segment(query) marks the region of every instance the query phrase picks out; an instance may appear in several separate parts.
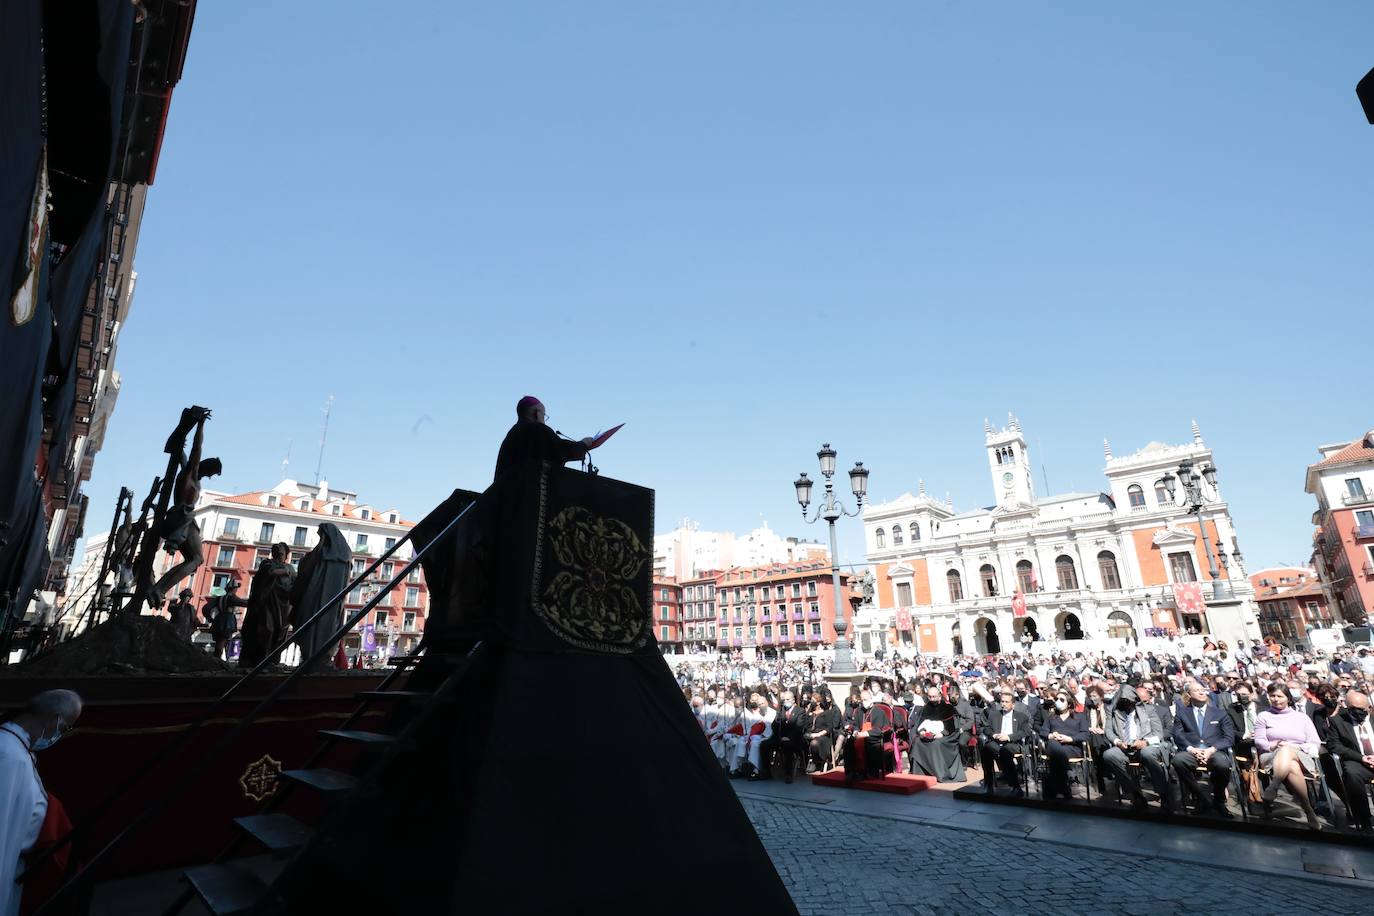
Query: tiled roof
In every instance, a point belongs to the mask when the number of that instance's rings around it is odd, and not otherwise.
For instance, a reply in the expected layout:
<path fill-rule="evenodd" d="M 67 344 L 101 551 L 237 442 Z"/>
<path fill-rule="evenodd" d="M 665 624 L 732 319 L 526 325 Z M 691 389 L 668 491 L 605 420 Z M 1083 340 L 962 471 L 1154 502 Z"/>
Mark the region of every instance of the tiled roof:
<path fill-rule="evenodd" d="M 1256 595 L 1256 599 L 1260 601 L 1318 596 L 1325 596 L 1320 583 L 1306 583 L 1301 585 L 1288 588 L 1269 588 Z"/>
<path fill-rule="evenodd" d="M 1310 468 L 1320 468 L 1360 460 L 1374 460 L 1374 447 L 1369 446 L 1367 437 L 1362 437 L 1325 459 L 1310 466 Z"/>
<path fill-rule="evenodd" d="M 230 503 L 276 509 L 284 511 L 324 515 L 325 519 L 337 517 L 358 521 L 367 521 L 385 524 L 393 524 L 385 520 L 386 512 L 378 512 L 370 509 L 372 516 L 368 519 L 361 519 L 347 513 L 347 506 L 343 515 L 335 516 L 327 511 L 329 503 L 303 496 L 278 493 L 274 491 L 253 491 L 248 493 L 216 497 L 216 501 L 223 503 Z M 279 496 L 279 506 L 267 506 L 262 497 L 272 495 Z M 398 520 L 395 524 L 405 527 L 413 527 L 415 523 L 404 519 L 400 519 L 398 513 Z M 303 500 L 310 503 L 310 509 L 297 508 Z"/>

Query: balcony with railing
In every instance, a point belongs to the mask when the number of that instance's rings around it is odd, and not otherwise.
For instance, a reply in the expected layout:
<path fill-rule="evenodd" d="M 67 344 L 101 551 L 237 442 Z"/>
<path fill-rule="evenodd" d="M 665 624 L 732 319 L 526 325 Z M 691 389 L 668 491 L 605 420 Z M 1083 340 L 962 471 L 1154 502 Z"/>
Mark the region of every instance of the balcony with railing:
<path fill-rule="evenodd" d="M 1352 535 L 1358 539 L 1369 538 L 1374 537 L 1374 524 L 1365 524 L 1357 523 L 1352 529 Z"/>
<path fill-rule="evenodd" d="M 1361 569 L 1364 576 L 1374 576 L 1374 562 L 1366 561 Z"/>
<path fill-rule="evenodd" d="M 1374 503 L 1374 492 L 1366 492 L 1362 489 L 1352 493 L 1349 492 L 1342 495 L 1342 503 L 1347 506 Z"/>
<path fill-rule="evenodd" d="M 241 543 L 243 540 L 243 536 L 240 532 L 236 531 L 231 532 L 227 530 L 222 530 L 218 538 L 219 541 Z"/>

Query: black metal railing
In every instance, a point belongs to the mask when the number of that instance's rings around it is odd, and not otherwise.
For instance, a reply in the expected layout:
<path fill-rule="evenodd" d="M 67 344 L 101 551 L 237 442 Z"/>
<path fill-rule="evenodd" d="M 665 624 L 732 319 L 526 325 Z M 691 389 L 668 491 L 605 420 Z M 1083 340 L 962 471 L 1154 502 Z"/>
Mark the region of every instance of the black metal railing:
<path fill-rule="evenodd" d="M 156 799 L 142 810 L 96 853 L 82 863 L 82 870 L 63 885 L 36 912 L 53 912 L 56 905 L 95 877 L 97 866 L 128 838 L 146 826 L 199 778 L 235 743 L 247 732 L 249 726 L 277 702 L 308 670 L 380 603 L 381 599 L 401 582 L 435 543 L 439 542 L 479 500 L 474 500 L 465 506 L 424 547 L 419 550 L 376 596 L 348 617 L 342 625 L 307 658 L 303 656 L 295 669 L 196 762 L 184 768 Z M 109 814 L 117 802 L 188 743 L 224 705 L 270 665 L 280 652 L 309 630 L 330 608 L 413 536 L 413 529 L 313 613 L 311 617 L 217 699 L 173 741 L 154 755 L 114 792 L 81 824 L 31 860 L 19 881 L 24 881 L 40 864 L 84 834 Z"/>

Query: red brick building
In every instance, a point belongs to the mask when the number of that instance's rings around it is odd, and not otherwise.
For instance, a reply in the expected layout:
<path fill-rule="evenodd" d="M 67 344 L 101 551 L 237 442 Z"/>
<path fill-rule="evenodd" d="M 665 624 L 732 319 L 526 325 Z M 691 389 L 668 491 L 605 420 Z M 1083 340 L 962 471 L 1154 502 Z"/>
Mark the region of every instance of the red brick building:
<path fill-rule="evenodd" d="M 1336 626 L 1336 621 L 1331 611 L 1329 601 L 1313 569 L 1301 567 L 1276 567 L 1257 571 L 1249 576 L 1255 590 L 1259 622 L 1263 635 L 1271 635 L 1285 643 L 1306 643 L 1309 630 Z"/>
<path fill-rule="evenodd" d="M 395 508 L 380 509 L 358 502 L 356 493 L 330 489 L 327 483 L 312 485 L 285 480 L 272 490 L 231 495 L 206 492 L 194 515 L 202 531 L 205 561 L 189 582 L 198 609 L 211 594 L 219 594 L 232 578 L 240 583 L 239 595 L 246 598 L 252 574 L 275 542 L 284 542 L 291 547 L 291 562 L 296 565 L 318 541 L 317 525 L 330 521 L 340 528 L 352 550 L 350 580 L 403 538 L 414 523 L 402 518 Z M 422 573 L 418 566 L 390 592 L 344 641 L 349 656 L 361 651 L 383 659 L 391 654 L 407 654 L 419 644 L 430 602 Z M 361 585 L 350 592 L 345 599 L 345 613 L 362 608 L 414 555 L 407 543 L 387 560 Z M 159 567 L 165 568 L 172 560 L 164 554 Z"/>
<path fill-rule="evenodd" d="M 1307 468 L 1305 491 L 1316 497 L 1318 507 L 1311 520 L 1318 528 L 1313 537 L 1313 563 L 1322 584 L 1332 599 L 1335 614 L 1354 624 L 1364 624 L 1374 608 L 1374 429 L 1355 441 L 1319 446 L 1321 460 Z"/>
<path fill-rule="evenodd" d="M 834 645 L 834 591 L 829 563 L 812 562 L 799 564 L 782 564 L 725 570 L 715 577 L 716 611 L 716 644 L 719 650 L 757 649 L 768 655 L 791 649 L 815 649 Z M 849 573 L 839 575 L 847 620 L 852 616 L 853 596 Z"/>
<path fill-rule="evenodd" d="M 653 581 L 653 609 L 654 633 L 663 654 L 681 654 L 683 650 L 682 588 L 673 577 L 655 577 Z"/>
<path fill-rule="evenodd" d="M 711 569 L 681 582 L 683 644 L 687 652 L 698 653 L 714 652 L 717 648 L 716 583 L 719 572 Z"/>

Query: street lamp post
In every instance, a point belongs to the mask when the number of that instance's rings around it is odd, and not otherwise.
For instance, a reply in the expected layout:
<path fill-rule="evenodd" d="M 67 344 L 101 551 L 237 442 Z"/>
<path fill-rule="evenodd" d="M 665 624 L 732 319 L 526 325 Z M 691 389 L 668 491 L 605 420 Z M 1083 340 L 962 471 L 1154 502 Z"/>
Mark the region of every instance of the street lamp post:
<path fill-rule="evenodd" d="M 804 472 L 793 484 L 805 520 L 809 525 L 823 518 L 828 522 L 834 598 L 834 629 L 837 637 L 831 672 L 847 674 L 856 672 L 849 641 L 846 637 L 847 625 L 843 607 L 838 559 L 838 552 L 835 523 L 840 517 L 860 515 L 867 490 L 868 471 L 860 461 L 849 471 L 852 492 L 857 502 L 857 509 L 852 513 L 846 510 L 834 492 L 833 479 L 836 468 L 836 451 L 826 442 L 817 453 L 825 488 L 824 499 L 819 505 L 815 517 L 807 517 L 813 483 Z"/>
<path fill-rule="evenodd" d="M 1216 468 L 1211 464 L 1206 465 L 1198 472 L 1194 472 L 1192 459 L 1185 459 L 1179 464 L 1177 479 L 1171 471 L 1164 476 L 1163 483 L 1171 501 L 1176 503 L 1176 480 L 1184 486 L 1184 506 L 1189 513 L 1196 516 L 1202 538 L 1212 584 L 1212 600 L 1220 600 L 1224 598 L 1216 559 L 1213 553 L 1201 513 L 1203 506 L 1221 501 L 1206 496 L 1203 487 L 1204 480 L 1216 493 Z M 1221 560 L 1222 566 L 1230 568 L 1219 544 L 1216 552 L 1222 553 Z"/>

